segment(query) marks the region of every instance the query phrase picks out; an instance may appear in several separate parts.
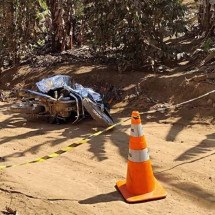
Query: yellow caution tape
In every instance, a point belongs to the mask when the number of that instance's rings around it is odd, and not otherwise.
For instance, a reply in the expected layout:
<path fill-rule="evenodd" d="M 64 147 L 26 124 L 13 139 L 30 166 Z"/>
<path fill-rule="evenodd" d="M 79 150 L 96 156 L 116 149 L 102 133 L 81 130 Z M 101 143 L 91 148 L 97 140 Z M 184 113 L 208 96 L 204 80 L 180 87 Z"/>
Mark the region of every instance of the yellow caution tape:
<path fill-rule="evenodd" d="M 57 151 L 45 156 L 38 158 L 34 160 L 19 164 L 9 165 L 0 165 L 0 170 L 2 170 L 8 168 L 19 166 L 21 166 L 29 164 L 40 163 L 50 159 L 58 157 L 65 153 L 70 151 L 75 148 L 83 144 L 88 142 L 88 141 L 94 137 L 98 136 L 108 131 L 121 124 L 122 122 L 118 122 L 101 131 L 95 132 L 97 133 L 92 134 L 87 137 L 82 139 L 76 143 L 73 143 Z M 131 118 L 122 121 L 124 122 L 130 119 Z"/>
<path fill-rule="evenodd" d="M 36 163 L 40 163 L 50 159 L 58 157 L 65 153 L 70 151 L 75 148 L 87 142 L 94 137 L 98 136 L 112 129 L 117 126 L 122 124 L 122 123 L 127 121 L 131 119 L 131 117 L 129 117 L 122 121 L 114 124 L 103 130 L 90 135 L 87 137 L 82 139 L 77 143 L 73 143 L 57 151 L 50 154 L 36 159 L 31 161 L 19 164 L 9 165 L 4 165 L 0 166 L 0 170 L 2 170 L 8 168 L 19 166 Z M 215 90 L 213 90 L 196 98 L 180 103 L 176 105 L 172 105 L 167 107 L 159 108 L 158 109 L 145 112 L 140 112 L 140 115 L 145 114 L 150 114 L 155 113 L 159 111 L 164 111 L 169 109 L 176 108 L 182 106 L 186 104 L 194 101 L 207 96 L 210 94 L 215 93 Z"/>

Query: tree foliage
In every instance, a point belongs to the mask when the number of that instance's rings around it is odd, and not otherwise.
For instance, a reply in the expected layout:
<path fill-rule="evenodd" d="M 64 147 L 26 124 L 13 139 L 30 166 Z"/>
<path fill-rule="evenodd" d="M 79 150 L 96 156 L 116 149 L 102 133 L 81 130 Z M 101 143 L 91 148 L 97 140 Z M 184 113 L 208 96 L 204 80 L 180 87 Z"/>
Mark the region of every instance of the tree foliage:
<path fill-rule="evenodd" d="M 111 48 L 113 49 L 117 49 L 120 56 L 122 56 L 128 60 L 142 63 L 149 59 L 149 57 L 156 56 L 159 58 L 167 57 L 164 55 L 168 55 L 169 50 L 171 55 L 172 53 L 164 41 L 165 37 L 169 37 L 185 31 L 183 18 L 185 13 L 185 6 L 183 6 L 179 0 L 142 0 L 144 1 L 136 0 L 126 0 L 122 1 L 118 0 L 111 0 L 107 1 L 103 0 L 98 1 L 86 0 L 85 3 L 85 14 L 89 32 L 88 37 L 90 42 L 97 51 L 104 51 Z"/>
<path fill-rule="evenodd" d="M 184 22 L 185 6 L 182 5 L 181 0 L 125 0 L 123 1 L 117 0 L 27 0 L 2 0 L 0 3 L 0 48 L 1 64 L 6 61 L 18 62 L 22 58 L 29 54 L 35 47 L 39 47 L 51 42 L 52 52 L 59 52 L 73 48 L 74 44 L 79 45 L 83 43 L 89 45 L 95 51 L 101 54 L 105 54 L 109 53 L 117 58 L 127 62 L 133 62 L 141 64 L 157 59 L 162 60 L 172 55 L 175 51 L 165 43 L 165 38 L 175 36 L 179 33 L 184 32 Z"/>
<path fill-rule="evenodd" d="M 38 22 L 37 12 L 40 6 L 37 1 L 31 0 L 26 1 L 18 0 L 4 0 L 0 2 L 0 66 L 6 60 L 13 61 L 14 63 L 19 61 L 20 58 L 23 54 L 23 52 L 27 52 L 31 47 L 33 41 L 37 40 L 37 36 L 38 30 L 37 28 Z"/>

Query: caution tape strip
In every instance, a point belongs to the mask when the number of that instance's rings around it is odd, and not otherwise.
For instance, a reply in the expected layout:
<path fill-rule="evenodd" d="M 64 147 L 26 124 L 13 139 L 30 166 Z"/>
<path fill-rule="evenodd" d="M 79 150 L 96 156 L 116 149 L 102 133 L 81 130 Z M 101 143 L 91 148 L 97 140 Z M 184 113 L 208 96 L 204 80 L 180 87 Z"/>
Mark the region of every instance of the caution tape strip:
<path fill-rule="evenodd" d="M 129 117 L 119 122 L 114 124 L 103 130 L 90 135 L 87 137 L 82 139 L 78 142 L 77 143 L 73 143 L 55 152 L 50 154 L 36 159 L 31 161 L 25 162 L 20 164 L 8 165 L 0 165 L 0 170 L 7 169 L 5 168 L 10 168 L 14 167 L 21 166 L 29 164 L 40 163 L 50 159 L 58 157 L 65 153 L 70 151 L 79 146 L 86 143 L 91 139 L 102 134 L 127 121 L 131 119 L 131 117 Z M 146 114 L 150 114 L 163 111 L 170 109 L 177 108 L 188 103 L 192 102 L 196 100 L 204 97 L 209 95 L 213 93 L 215 93 L 215 90 L 212 91 L 198 97 L 181 103 L 167 107 L 159 108 L 158 109 L 144 112 L 140 112 L 140 115 Z"/>
<path fill-rule="evenodd" d="M 0 170 L 7 169 L 5 168 L 10 168 L 14 167 L 21 166 L 29 164 L 40 163 L 50 159 L 58 157 L 65 153 L 70 151 L 79 146 L 88 142 L 89 140 L 106 132 L 121 124 L 123 122 L 118 122 L 101 131 L 95 132 L 97 133 L 92 134 L 87 137 L 82 139 L 76 143 L 73 143 L 63 148 L 48 155 L 41 157 L 38 158 L 34 160 L 18 164 L 10 165 L 0 165 Z M 122 120 L 125 122 L 130 119 L 125 119 L 127 120 Z"/>

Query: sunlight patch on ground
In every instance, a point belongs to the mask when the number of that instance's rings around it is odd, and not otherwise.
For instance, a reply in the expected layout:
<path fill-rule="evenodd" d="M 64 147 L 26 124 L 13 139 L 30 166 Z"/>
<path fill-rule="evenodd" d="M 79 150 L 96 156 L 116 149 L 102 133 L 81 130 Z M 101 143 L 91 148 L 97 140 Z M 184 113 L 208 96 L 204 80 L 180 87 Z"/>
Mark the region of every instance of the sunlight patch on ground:
<path fill-rule="evenodd" d="M 90 73 L 95 67 L 94 66 L 90 66 L 86 67 L 87 66 L 83 66 L 79 68 L 78 67 L 77 71 L 74 72 L 74 74 L 79 74 Z"/>

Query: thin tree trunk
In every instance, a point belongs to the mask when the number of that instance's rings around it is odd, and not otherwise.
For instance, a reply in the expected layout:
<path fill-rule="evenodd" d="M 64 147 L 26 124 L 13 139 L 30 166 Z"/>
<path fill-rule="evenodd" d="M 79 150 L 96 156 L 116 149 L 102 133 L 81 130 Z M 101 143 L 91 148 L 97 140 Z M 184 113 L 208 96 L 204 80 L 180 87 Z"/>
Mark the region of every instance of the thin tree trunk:
<path fill-rule="evenodd" d="M 201 30 L 207 34 L 205 35 L 208 35 L 213 36 L 215 32 L 214 33 L 215 27 L 215 0 L 204 0 L 200 3 L 199 10 L 199 22 Z"/>
<path fill-rule="evenodd" d="M 70 49 L 73 47 L 73 42 L 71 38 L 75 35 L 70 34 L 75 30 L 71 29 L 74 27 L 73 22 L 73 16 L 72 12 L 73 6 L 72 1 L 54 0 L 48 0 L 47 3 L 49 9 L 51 13 L 52 25 L 52 51 L 55 52 L 60 52 L 65 50 Z"/>

